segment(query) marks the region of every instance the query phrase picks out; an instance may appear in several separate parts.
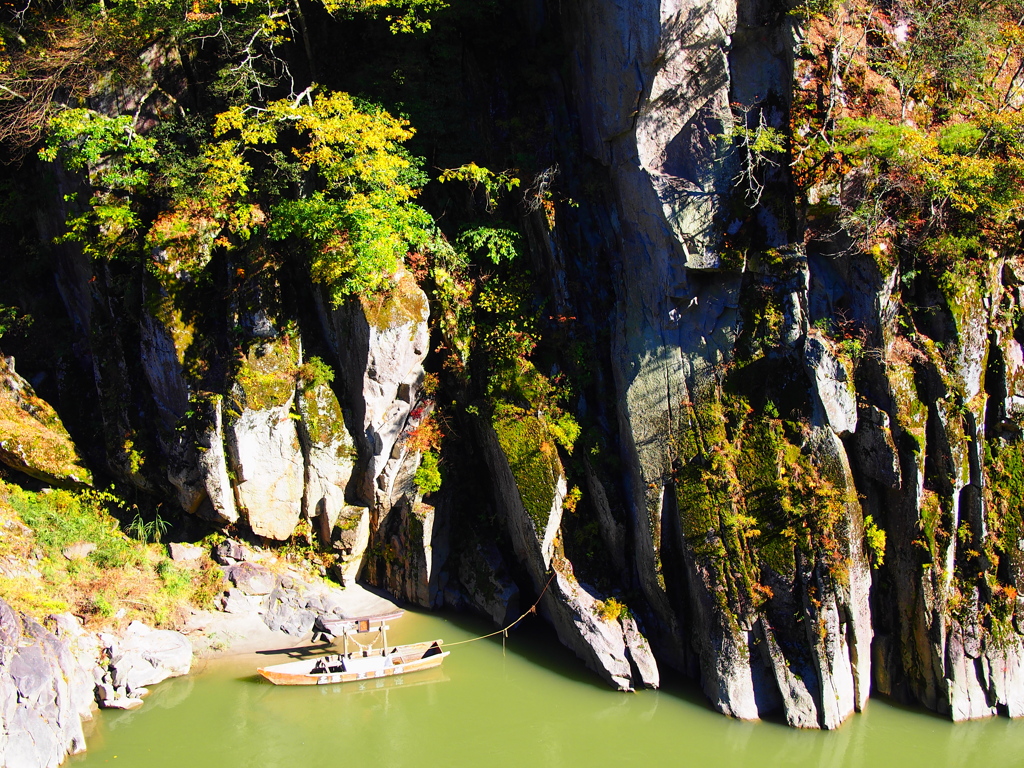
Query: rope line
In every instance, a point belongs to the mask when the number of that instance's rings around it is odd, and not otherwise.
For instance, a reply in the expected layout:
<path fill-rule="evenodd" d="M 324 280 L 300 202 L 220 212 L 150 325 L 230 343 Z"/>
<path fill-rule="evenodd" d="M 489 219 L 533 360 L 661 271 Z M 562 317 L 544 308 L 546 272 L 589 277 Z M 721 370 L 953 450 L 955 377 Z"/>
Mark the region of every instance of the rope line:
<path fill-rule="evenodd" d="M 469 639 L 450 643 L 445 643 L 444 648 L 460 645 L 495 636 L 499 634 L 503 634 L 503 649 L 504 647 L 504 641 L 508 631 L 529 615 L 536 612 L 536 609 L 557 573 L 553 570 L 551 575 L 548 580 L 535 603 L 525 612 L 510 624 L 503 628 L 487 634 Z"/>

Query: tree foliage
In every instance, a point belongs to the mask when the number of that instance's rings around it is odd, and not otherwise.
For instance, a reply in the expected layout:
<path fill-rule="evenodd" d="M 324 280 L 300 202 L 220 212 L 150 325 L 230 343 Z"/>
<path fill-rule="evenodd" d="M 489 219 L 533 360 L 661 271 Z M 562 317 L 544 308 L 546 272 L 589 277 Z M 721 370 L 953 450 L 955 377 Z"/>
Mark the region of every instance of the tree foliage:
<path fill-rule="evenodd" d="M 811 81 L 824 84 L 816 91 L 798 91 L 793 110 L 794 173 L 804 192 L 820 199 L 811 210 L 817 222 L 834 219 L 860 248 L 889 248 L 890 241 L 915 258 L 963 259 L 1017 248 L 1016 232 L 1024 210 L 1024 120 L 1020 112 L 1024 82 L 1024 16 L 1020 7 L 996 0 L 943 0 L 938 3 L 901 0 L 892 4 L 852 3 L 830 7 L 827 18 L 811 19 L 831 42 L 831 55 L 816 54 Z"/>

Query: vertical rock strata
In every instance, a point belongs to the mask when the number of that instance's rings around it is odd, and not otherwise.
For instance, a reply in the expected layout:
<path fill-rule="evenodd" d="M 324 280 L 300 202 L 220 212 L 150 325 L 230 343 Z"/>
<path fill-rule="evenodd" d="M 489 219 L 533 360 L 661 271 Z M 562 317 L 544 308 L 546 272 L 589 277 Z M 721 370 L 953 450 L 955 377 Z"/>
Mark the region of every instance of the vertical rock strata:
<path fill-rule="evenodd" d="M 430 401 L 421 391 L 424 361 L 429 350 L 428 299 L 407 271 L 397 272 L 393 290 L 384 297 L 357 300 L 330 311 L 323 299 L 317 306 L 326 337 L 340 363 L 340 373 L 353 428 L 352 437 L 358 458 L 347 494 L 371 510 L 371 580 L 412 602 L 430 608 L 439 601 L 437 553 L 433 549 L 434 510 L 422 504 L 413 478 L 421 456 L 406 446 L 407 435 L 430 413 Z"/>
<path fill-rule="evenodd" d="M 585 151 L 608 168 L 615 195 L 617 326 L 612 345 L 637 576 L 659 623 L 651 629 L 661 656 L 686 669 L 697 665 L 706 694 L 721 711 L 748 719 L 780 707 L 791 726 L 833 728 L 864 703 L 871 688 L 961 719 L 1020 712 L 1021 636 L 1017 618 L 1022 541 L 1015 494 L 1020 493 L 1020 347 L 1014 312 L 1021 302 L 1019 266 L 992 251 L 980 272 L 902 275 L 886 256 L 893 244 L 883 242 L 866 254 L 810 239 L 805 247 L 784 155 L 752 169 L 737 144 L 759 126 L 788 130 L 794 75 L 794 18 L 767 3 L 744 0 L 734 3 L 577 4 L 573 23 L 575 106 L 582 120 Z M 817 50 L 795 75 L 805 88 L 825 52 Z M 834 193 L 824 188 L 810 191 L 815 200 Z"/>
<path fill-rule="evenodd" d="M 759 125 L 785 126 L 792 74 L 790 17 L 766 3 L 587 3 L 576 8 L 577 109 L 589 117 L 586 150 L 610 168 L 620 220 L 618 318 L 612 349 L 633 521 L 634 556 L 643 591 L 662 624 L 653 634 L 682 667 L 698 666 L 703 687 L 717 708 L 736 717 L 754 718 L 780 707 L 792 726 L 834 728 L 865 702 L 870 687 L 870 573 L 863 545 L 863 519 L 843 439 L 856 429 L 857 414 L 851 372 L 825 343 L 808 332 L 807 307 L 809 268 L 800 243 L 795 241 L 785 173 L 767 173 L 756 181 L 774 201 L 751 208 L 743 198 L 741 157 L 721 137 Z"/>
<path fill-rule="evenodd" d="M 516 555 L 527 571 L 535 593 L 541 596 L 541 611 L 554 627 L 562 643 L 571 649 L 594 671 L 611 685 L 621 690 L 658 686 L 661 677 L 648 644 L 630 616 L 602 616 L 599 596 L 593 588 L 579 582 L 574 575 L 572 563 L 564 557 L 558 538 L 566 489 L 566 480 L 557 455 L 536 442 L 524 441 L 524 431 L 513 429 L 499 418 L 494 425 L 481 424 L 480 439 L 494 484 L 495 499 L 505 521 Z M 544 425 L 537 424 L 525 434 L 540 432 Z M 540 421 L 539 417 L 525 416 L 524 421 Z"/>

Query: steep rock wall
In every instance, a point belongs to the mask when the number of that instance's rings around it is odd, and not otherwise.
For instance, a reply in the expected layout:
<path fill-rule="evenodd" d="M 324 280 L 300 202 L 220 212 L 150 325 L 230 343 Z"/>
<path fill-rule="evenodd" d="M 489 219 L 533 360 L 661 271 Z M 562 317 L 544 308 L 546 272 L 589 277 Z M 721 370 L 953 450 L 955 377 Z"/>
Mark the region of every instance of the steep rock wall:
<path fill-rule="evenodd" d="M 843 441 L 857 424 L 850 373 L 827 346 L 807 333 L 809 265 L 792 232 L 793 211 L 785 175 L 770 170 L 744 177 L 743 155 L 721 137 L 764 125 L 782 126 L 787 118 L 792 67 L 790 18 L 767 3 L 662 3 L 621 6 L 609 2 L 578 6 L 574 24 L 576 107 L 583 123 L 586 151 L 609 167 L 620 225 L 616 330 L 612 343 L 633 526 L 633 557 L 643 591 L 661 621 L 654 636 L 663 655 L 685 669 L 696 662 L 704 689 L 716 707 L 737 717 L 754 718 L 781 707 L 791 725 L 832 728 L 865 702 L 870 685 L 870 577 L 864 547 L 862 518 Z M 813 523 L 797 523 L 791 504 L 810 507 Z M 774 417 L 750 416 L 770 402 Z"/>

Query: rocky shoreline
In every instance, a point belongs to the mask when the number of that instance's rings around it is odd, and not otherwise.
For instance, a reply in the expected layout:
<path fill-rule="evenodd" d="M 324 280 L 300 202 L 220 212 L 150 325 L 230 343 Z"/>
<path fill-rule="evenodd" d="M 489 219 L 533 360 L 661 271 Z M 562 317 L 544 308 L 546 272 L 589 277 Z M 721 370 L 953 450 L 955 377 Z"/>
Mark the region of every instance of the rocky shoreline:
<path fill-rule="evenodd" d="M 42 622 L 16 611 L 0 598 L 0 766 L 7 768 L 55 768 L 68 756 L 86 750 L 83 722 L 91 720 L 97 707 L 131 709 L 142 706 L 150 687 L 166 679 L 189 674 L 195 660 L 299 646 L 308 641 L 316 615 L 347 616 L 374 614 L 394 609 L 394 603 L 355 584 L 342 589 L 308 580 L 296 571 L 278 573 L 259 563 L 222 556 L 225 589 L 218 599 L 218 610 L 194 610 L 180 630 L 156 629 L 134 620 L 122 628 L 96 632 L 87 630 L 79 617 L 66 613 L 49 616 Z M 247 551 L 237 546 L 235 554 Z"/>

